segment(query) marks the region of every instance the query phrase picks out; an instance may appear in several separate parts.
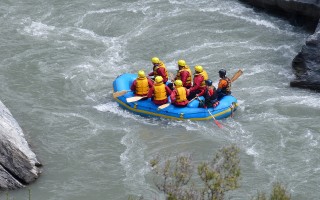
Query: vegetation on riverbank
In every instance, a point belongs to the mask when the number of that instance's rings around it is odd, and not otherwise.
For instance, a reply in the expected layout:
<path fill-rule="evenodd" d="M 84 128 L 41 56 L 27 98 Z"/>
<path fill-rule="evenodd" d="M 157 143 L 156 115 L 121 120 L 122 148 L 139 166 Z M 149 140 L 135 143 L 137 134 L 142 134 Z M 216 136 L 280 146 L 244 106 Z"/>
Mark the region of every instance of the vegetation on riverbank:
<path fill-rule="evenodd" d="M 222 200 L 225 198 L 225 194 L 229 191 L 235 190 L 240 187 L 239 182 L 241 176 L 239 152 L 240 151 L 238 147 L 234 145 L 231 145 L 226 147 L 221 148 L 215 156 L 209 161 L 204 161 L 196 166 L 193 164 L 191 155 L 186 154 L 184 155 L 179 155 L 172 158 L 165 158 L 158 156 L 150 161 L 150 163 L 154 177 L 154 183 L 158 190 L 164 193 L 166 200 Z M 269 197 L 264 192 L 260 192 L 251 200 L 291 200 L 291 195 L 286 190 L 286 188 L 280 183 L 275 183 Z M 142 196 L 139 200 L 145 199 Z M 132 200 L 135 198 L 128 198 Z"/>

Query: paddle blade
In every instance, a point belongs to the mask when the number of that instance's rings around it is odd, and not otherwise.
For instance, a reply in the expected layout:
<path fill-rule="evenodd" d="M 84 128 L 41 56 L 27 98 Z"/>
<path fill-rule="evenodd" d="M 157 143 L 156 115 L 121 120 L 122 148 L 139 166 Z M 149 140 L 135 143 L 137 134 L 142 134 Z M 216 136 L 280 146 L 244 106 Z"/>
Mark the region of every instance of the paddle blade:
<path fill-rule="evenodd" d="M 219 121 L 215 119 L 215 118 L 211 112 L 207 109 L 208 113 L 209 113 L 216 124 L 219 128 L 223 128 L 223 127 Z"/>
<path fill-rule="evenodd" d="M 223 126 L 222 126 L 220 122 L 219 124 L 219 121 L 215 119 L 214 120 L 216 124 L 219 128 L 223 128 Z"/>
<path fill-rule="evenodd" d="M 140 100 L 144 98 L 146 98 L 146 96 L 136 96 L 132 97 L 126 98 L 126 100 L 128 103 L 133 102 L 139 101 Z"/>
<path fill-rule="evenodd" d="M 231 82 L 233 82 L 239 78 L 243 73 L 243 72 L 240 68 L 234 75 L 231 79 Z"/>
<path fill-rule="evenodd" d="M 122 96 L 128 92 L 129 91 L 123 90 L 125 91 L 121 91 L 115 92 L 113 93 L 113 97 L 116 98 Z"/>
<path fill-rule="evenodd" d="M 165 103 L 167 104 L 164 104 L 158 107 L 158 110 L 163 109 L 171 105 L 170 103 Z"/>

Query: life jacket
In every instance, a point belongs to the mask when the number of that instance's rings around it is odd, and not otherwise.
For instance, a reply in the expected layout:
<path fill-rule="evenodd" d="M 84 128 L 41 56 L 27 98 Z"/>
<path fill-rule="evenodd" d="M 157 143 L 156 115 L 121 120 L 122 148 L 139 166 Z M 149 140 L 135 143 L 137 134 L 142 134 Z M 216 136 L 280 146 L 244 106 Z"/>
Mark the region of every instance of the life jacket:
<path fill-rule="evenodd" d="M 136 79 L 136 89 L 135 93 L 140 96 L 143 96 L 148 94 L 149 88 L 148 79 L 146 77 L 142 78 L 141 79 L 140 77 Z"/>
<path fill-rule="evenodd" d="M 154 100 L 163 100 L 167 98 L 166 90 L 165 85 L 164 83 L 155 83 L 154 86 Z"/>
<path fill-rule="evenodd" d="M 177 94 L 176 97 L 176 102 L 182 102 L 187 100 L 187 93 L 185 88 L 180 86 L 181 87 L 176 87 Z"/>
<path fill-rule="evenodd" d="M 168 72 L 165 65 L 161 60 L 158 66 L 154 66 L 153 68 L 154 76 L 155 77 L 160 75 L 157 73 L 157 71 L 159 68 L 164 68 L 166 75 L 166 80 L 168 80 Z"/>
<path fill-rule="evenodd" d="M 206 85 L 205 81 L 208 80 L 208 75 L 206 71 L 204 70 L 200 73 L 195 74 L 195 76 L 199 76 L 199 75 L 203 76 L 204 80 L 201 82 L 200 87 L 205 87 Z"/>
<path fill-rule="evenodd" d="M 185 67 L 179 70 L 178 71 L 176 76 L 176 80 L 181 80 L 180 72 L 181 73 L 183 71 L 188 71 L 189 73 L 189 75 L 186 81 L 183 86 L 190 85 L 191 85 L 192 79 L 192 72 L 187 64 Z"/>
<path fill-rule="evenodd" d="M 204 78 L 204 79 L 202 83 L 201 82 L 201 86 L 205 86 L 206 85 L 205 81 L 208 80 L 208 75 L 206 71 L 204 70 L 200 73 Z"/>
<path fill-rule="evenodd" d="M 219 80 L 218 88 L 221 89 L 221 92 L 227 94 L 231 94 L 231 80 L 227 77 L 223 77 L 225 78 L 221 78 L 220 82 Z M 227 86 L 225 87 L 223 87 L 222 83 L 222 79 L 223 80 L 227 82 Z"/>

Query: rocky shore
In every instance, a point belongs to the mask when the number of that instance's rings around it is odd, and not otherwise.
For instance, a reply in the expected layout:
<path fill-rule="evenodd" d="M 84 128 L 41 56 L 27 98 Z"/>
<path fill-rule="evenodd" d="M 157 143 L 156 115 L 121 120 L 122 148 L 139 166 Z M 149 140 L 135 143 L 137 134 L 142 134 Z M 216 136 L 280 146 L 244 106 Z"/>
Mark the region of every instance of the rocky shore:
<path fill-rule="evenodd" d="M 295 80 L 291 81 L 290 86 L 294 87 L 305 88 L 320 92 L 320 20 L 320 0 L 240 0 L 240 1 L 271 13 L 285 17 L 289 20 L 289 22 L 295 25 L 302 26 L 313 33 L 313 34 L 308 37 L 300 52 L 298 54 L 293 60 L 292 65 L 293 71 L 296 76 Z"/>
<path fill-rule="evenodd" d="M 41 165 L 38 161 L 35 154 L 33 153 L 24 137 L 23 132 L 19 125 L 5 105 L 0 101 L 0 190 L 13 189 L 21 188 L 30 183 L 36 180 L 39 176 L 41 172 Z"/>

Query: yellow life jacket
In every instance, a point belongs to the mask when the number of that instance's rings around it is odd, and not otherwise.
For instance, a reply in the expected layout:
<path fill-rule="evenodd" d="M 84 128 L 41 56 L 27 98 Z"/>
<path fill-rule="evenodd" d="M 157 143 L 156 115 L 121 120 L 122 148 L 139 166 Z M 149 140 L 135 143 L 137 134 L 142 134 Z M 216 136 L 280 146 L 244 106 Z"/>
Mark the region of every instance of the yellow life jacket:
<path fill-rule="evenodd" d="M 158 66 L 153 67 L 154 77 L 159 76 L 158 72 L 157 74 L 157 69 L 160 68 L 164 68 L 166 75 L 166 79 L 168 79 L 168 72 L 165 65 L 161 60 L 160 63 Z"/>
<path fill-rule="evenodd" d="M 154 100 L 163 100 L 167 98 L 166 90 L 165 88 L 165 84 L 163 83 L 155 83 L 154 86 Z"/>
<path fill-rule="evenodd" d="M 205 87 L 206 85 L 205 81 L 208 80 L 208 75 L 206 71 L 204 70 L 200 73 L 194 75 L 199 75 L 203 76 L 204 80 L 202 81 L 200 85 L 201 87 Z"/>
<path fill-rule="evenodd" d="M 179 69 L 176 76 L 176 80 L 181 80 L 180 72 L 181 73 L 183 71 L 188 71 L 189 73 L 189 75 L 186 82 L 186 85 L 190 85 L 192 80 L 192 72 L 187 64 L 185 67 L 180 70 Z"/>
<path fill-rule="evenodd" d="M 176 102 L 182 102 L 187 100 L 186 89 L 184 87 L 178 86 L 177 88 L 176 86 L 177 93 L 176 98 Z"/>
<path fill-rule="evenodd" d="M 141 79 L 140 77 L 136 79 L 136 89 L 135 93 L 138 95 L 142 96 L 147 95 L 149 90 L 148 79 L 146 77 L 142 78 Z"/>

